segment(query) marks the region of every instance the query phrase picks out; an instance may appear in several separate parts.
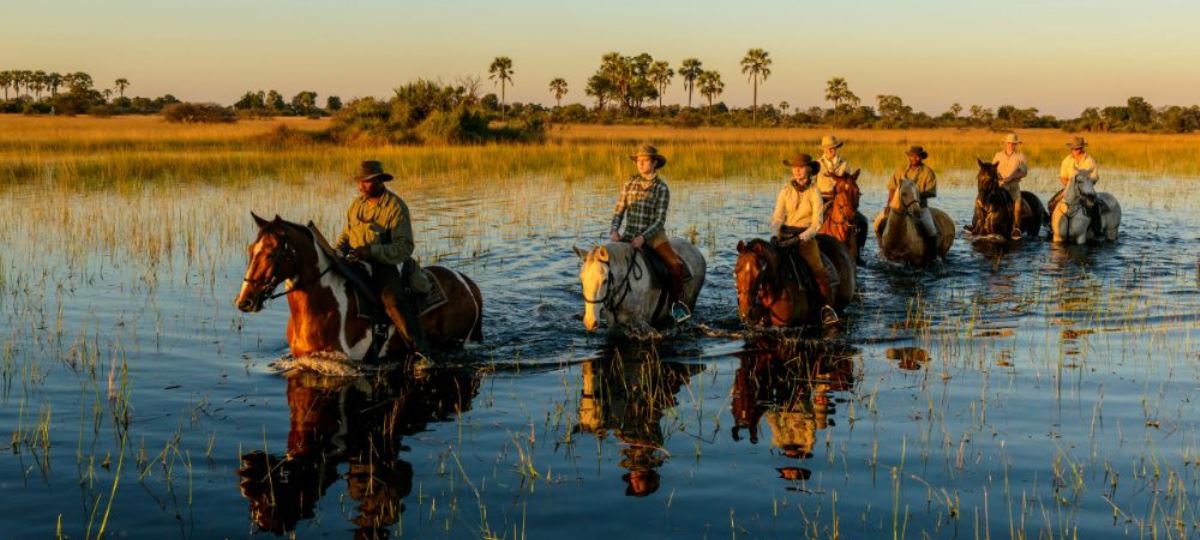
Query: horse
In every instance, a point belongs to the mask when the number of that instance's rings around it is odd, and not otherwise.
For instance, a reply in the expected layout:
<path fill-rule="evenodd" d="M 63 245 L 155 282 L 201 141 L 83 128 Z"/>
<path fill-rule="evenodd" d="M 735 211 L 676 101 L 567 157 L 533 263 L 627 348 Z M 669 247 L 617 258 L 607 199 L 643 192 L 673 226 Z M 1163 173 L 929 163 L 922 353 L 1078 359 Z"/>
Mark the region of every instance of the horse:
<path fill-rule="evenodd" d="M 978 238 L 997 238 L 1003 240 L 1009 239 L 1013 223 L 1012 211 L 1014 203 L 1010 192 L 999 184 L 1000 177 L 997 164 L 989 163 L 977 158 L 980 170 L 977 176 L 978 186 L 978 193 L 976 202 L 978 219 L 974 224 L 973 234 Z M 1027 191 L 1021 191 L 1022 206 L 1020 227 L 1024 237 L 1037 237 L 1040 233 L 1042 225 L 1047 218 L 1046 208 L 1037 196 Z"/>
<path fill-rule="evenodd" d="M 598 311 L 602 309 L 611 332 L 627 328 L 639 331 L 649 328 L 666 328 L 674 323 L 667 300 L 667 287 L 652 278 L 645 252 L 649 247 L 638 249 L 626 242 L 611 242 L 586 252 L 577 247 L 572 249 L 582 261 L 579 274 L 585 303 L 584 326 L 588 332 L 596 331 L 599 323 Z M 689 270 L 692 277 L 684 285 L 683 303 L 692 311 L 705 279 L 707 262 L 697 248 L 683 239 L 671 238 L 671 245 Z"/>
<path fill-rule="evenodd" d="M 1053 243 L 1067 242 L 1081 245 L 1093 240 L 1105 240 L 1114 243 L 1117 239 L 1122 213 L 1119 203 L 1114 196 L 1106 192 L 1096 192 L 1092 182 L 1084 172 L 1070 179 L 1062 192 L 1061 197 L 1053 207 L 1050 223 Z M 1092 232 L 1091 221 L 1085 206 L 1089 194 L 1094 196 L 1097 204 L 1102 204 L 1100 215 L 1103 237 L 1098 237 Z"/>
<path fill-rule="evenodd" d="M 260 230 L 249 248 L 249 260 L 241 289 L 235 301 L 236 307 L 244 313 L 261 312 L 266 300 L 282 296 L 287 298 L 290 314 L 286 335 L 292 355 L 297 358 L 326 353 L 345 356 L 351 362 L 372 362 L 380 358 L 403 358 L 413 352 L 404 337 L 389 321 L 385 324 L 374 324 L 371 313 L 351 280 L 357 278 L 348 274 L 356 269 L 366 276 L 369 272 L 367 265 L 342 260 L 311 222 L 306 227 L 276 217 L 270 221 L 251 213 Z M 445 304 L 426 311 L 419 320 L 430 346 L 442 349 L 460 348 L 466 341 L 479 341 L 482 336 L 482 296 L 476 284 L 463 274 L 440 266 L 430 266 L 425 269 L 437 288 L 444 292 Z M 273 293 L 280 284 L 286 285 L 282 292 Z"/>
<path fill-rule="evenodd" d="M 815 283 L 802 283 L 778 248 L 771 243 L 761 239 L 753 239 L 748 242 L 740 240 L 737 246 L 738 254 L 734 272 L 737 291 L 739 316 L 743 323 L 769 327 L 788 327 L 820 322 L 821 305 L 817 304 Z M 831 236 L 819 234 L 815 237 L 820 251 L 833 266 L 830 275 L 833 299 L 826 299 L 839 312 L 852 301 L 856 289 L 856 265 L 845 245 Z M 798 260 L 795 264 L 804 264 Z"/>
<path fill-rule="evenodd" d="M 909 179 L 903 179 L 886 208 L 875 220 L 875 228 L 881 254 L 889 260 L 906 262 L 919 266 L 926 263 L 926 243 L 917 227 L 921 212 L 919 192 L 914 182 Z M 955 224 L 948 214 L 931 206 L 930 210 L 938 232 L 936 255 L 944 258 L 949 251 L 955 237 Z"/>
<path fill-rule="evenodd" d="M 831 236 L 845 244 L 852 258 L 860 265 L 864 263 L 860 252 L 866 241 L 867 227 L 866 218 L 858 210 L 861 193 L 857 181 L 861 170 L 856 170 L 853 174 L 841 176 L 837 175 L 830 176 L 835 184 L 833 197 L 829 204 L 825 217 L 819 232 Z"/>

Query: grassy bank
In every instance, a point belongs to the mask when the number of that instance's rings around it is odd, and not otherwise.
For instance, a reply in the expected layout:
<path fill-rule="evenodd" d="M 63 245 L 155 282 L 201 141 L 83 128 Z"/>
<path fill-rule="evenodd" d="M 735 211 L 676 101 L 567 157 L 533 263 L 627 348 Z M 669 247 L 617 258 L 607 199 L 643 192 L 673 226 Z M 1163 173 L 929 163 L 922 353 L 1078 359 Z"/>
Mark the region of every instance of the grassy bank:
<path fill-rule="evenodd" d="M 315 177 L 343 175 L 364 158 L 378 158 L 401 177 L 415 179 L 491 178 L 515 175 L 548 175 L 570 180 L 592 176 L 622 176 L 632 171 L 624 158 L 637 143 L 653 142 L 672 160 L 664 174 L 673 181 L 738 177 L 778 178 L 782 173 L 778 160 L 796 151 L 816 152 L 817 142 L 827 129 L 676 128 L 625 126 L 554 126 L 545 144 L 530 145 L 353 147 L 316 145 L 277 134 L 281 125 L 293 130 L 315 130 L 327 127 L 327 121 L 292 118 L 240 122 L 232 125 L 168 124 L 158 117 L 54 118 L 0 115 L 0 184 L 47 183 L 82 188 L 138 188 L 146 183 L 177 181 L 234 185 L 266 179 L 299 182 Z M 986 130 L 943 130 L 837 131 L 848 142 L 842 154 L 870 176 L 882 176 L 904 161 L 903 150 L 912 144 L 923 144 L 931 155 L 928 163 L 941 172 L 973 169 L 975 156 L 988 158 L 998 149 L 1000 135 Z M 1200 162 L 1192 158 L 1200 148 L 1200 135 L 1095 134 L 1090 136 L 1091 149 L 1106 171 L 1135 171 L 1145 175 L 1200 177 Z M 1066 153 L 1063 143 L 1068 135 L 1056 130 L 1023 130 L 1026 151 L 1035 168 L 1054 169 Z M 970 181 L 969 175 L 946 175 L 945 181 Z"/>

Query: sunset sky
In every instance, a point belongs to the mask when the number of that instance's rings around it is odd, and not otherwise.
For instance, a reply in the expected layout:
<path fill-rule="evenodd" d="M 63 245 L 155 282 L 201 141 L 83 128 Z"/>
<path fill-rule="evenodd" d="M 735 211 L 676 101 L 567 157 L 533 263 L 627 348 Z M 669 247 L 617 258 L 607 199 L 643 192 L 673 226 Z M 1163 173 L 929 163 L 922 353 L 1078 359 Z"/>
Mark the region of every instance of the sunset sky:
<path fill-rule="evenodd" d="M 773 60 L 772 75 L 760 89 L 760 102 L 788 101 L 795 108 L 823 104 L 824 82 L 835 75 L 845 77 L 864 103 L 873 105 L 877 94 L 897 94 L 916 109 L 937 114 L 954 102 L 995 107 L 1002 104 L 1037 107 L 1044 113 L 1075 117 L 1083 107 L 1120 104 L 1130 95 L 1141 95 L 1155 105 L 1200 103 L 1200 2 L 1179 0 L 1024 0 L 988 2 L 938 0 L 913 3 L 876 0 L 813 2 L 750 0 L 719 2 L 673 0 L 584 2 L 536 0 L 343 1 L 309 0 L 117 0 L 109 2 L 61 0 L 10 3 L 0 18 L 0 68 L 90 72 L 101 87 L 122 76 L 131 80 L 130 95 L 174 94 L 182 99 L 232 103 L 247 89 L 278 89 L 288 97 L 302 89 L 349 98 L 366 95 L 387 96 L 395 85 L 421 76 L 451 82 L 464 75 L 484 75 L 494 56 L 512 57 L 515 74 L 509 100 L 553 103 L 546 83 L 561 76 L 571 84 L 565 102 L 590 102 L 582 92 L 586 80 L 609 50 L 631 55 L 646 52 L 677 67 L 682 58 L 695 57 L 721 73 L 727 89 L 721 99 L 735 106 L 749 105 L 751 90 L 737 64 L 749 47 L 765 48 Z M 666 94 L 667 103 L 687 100 L 678 77 Z"/>

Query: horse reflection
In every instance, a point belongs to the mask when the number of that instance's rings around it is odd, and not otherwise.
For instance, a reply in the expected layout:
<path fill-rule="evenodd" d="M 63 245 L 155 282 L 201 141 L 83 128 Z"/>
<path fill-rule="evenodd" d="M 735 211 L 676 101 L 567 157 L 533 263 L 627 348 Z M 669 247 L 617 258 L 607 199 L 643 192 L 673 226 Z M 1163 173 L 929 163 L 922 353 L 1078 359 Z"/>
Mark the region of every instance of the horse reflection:
<path fill-rule="evenodd" d="M 286 453 L 280 457 L 260 450 L 242 454 L 239 473 L 241 494 L 250 501 L 250 514 L 258 529 L 282 535 L 293 532 L 301 520 L 313 518 L 319 500 L 341 476 L 347 481 L 346 493 L 356 504 L 352 521 L 356 538 L 386 538 L 403 510 L 401 500 L 412 492 L 413 466 L 399 457 L 403 437 L 424 431 L 429 423 L 449 420 L 456 414 L 467 411 L 478 388 L 478 379 L 473 372 L 438 371 L 426 373 L 418 380 L 398 378 L 360 379 L 325 377 L 308 373 L 290 375 L 287 384 L 290 425 Z M 345 474 L 339 474 L 338 467 L 346 463 Z"/>
<path fill-rule="evenodd" d="M 731 404 L 734 423 L 731 434 L 734 441 L 741 441 L 746 430 L 751 444 L 758 444 L 759 428 L 764 419 L 771 431 L 771 446 L 790 459 L 807 459 L 812 457 L 818 431 L 834 425 L 832 417 L 837 411 L 832 393 L 850 391 L 855 384 L 854 351 L 851 347 L 818 342 L 801 342 L 790 340 L 779 342 L 762 340 L 749 344 L 739 356 L 740 364 L 735 374 Z M 792 480 L 806 480 L 811 473 L 804 467 L 789 466 L 777 468 L 781 478 Z"/>
<path fill-rule="evenodd" d="M 917 371 L 922 369 L 929 361 L 929 354 L 925 349 L 917 347 L 899 347 L 897 348 L 888 348 L 885 353 L 887 359 L 896 361 L 898 368 L 908 371 Z"/>
<path fill-rule="evenodd" d="M 644 497 L 656 492 L 660 486 L 659 469 L 669 457 L 661 421 L 666 411 L 677 405 L 675 396 L 693 375 L 703 370 L 703 366 L 673 362 L 660 361 L 654 349 L 607 353 L 602 359 L 585 361 L 582 366 L 582 393 L 578 408 L 579 422 L 576 431 L 588 431 L 601 440 L 613 433 L 622 445 L 620 467 L 626 471 L 622 476 L 627 496 Z"/>

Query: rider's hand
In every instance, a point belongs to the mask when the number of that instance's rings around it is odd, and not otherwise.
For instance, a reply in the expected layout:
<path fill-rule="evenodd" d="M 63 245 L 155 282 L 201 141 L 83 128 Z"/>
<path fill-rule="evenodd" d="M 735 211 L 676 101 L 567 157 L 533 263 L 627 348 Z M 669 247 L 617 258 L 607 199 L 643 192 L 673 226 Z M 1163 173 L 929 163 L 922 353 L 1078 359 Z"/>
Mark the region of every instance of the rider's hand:
<path fill-rule="evenodd" d="M 350 250 L 349 257 L 355 260 L 365 261 L 370 258 L 371 254 L 369 246 L 361 246 Z"/>
<path fill-rule="evenodd" d="M 645 239 L 642 235 L 638 235 L 633 238 L 631 244 L 635 249 L 639 249 L 645 244 Z"/>
<path fill-rule="evenodd" d="M 611 231 L 610 234 L 610 240 L 613 242 L 619 242 L 621 241 L 621 237 L 618 233 L 617 231 Z"/>

